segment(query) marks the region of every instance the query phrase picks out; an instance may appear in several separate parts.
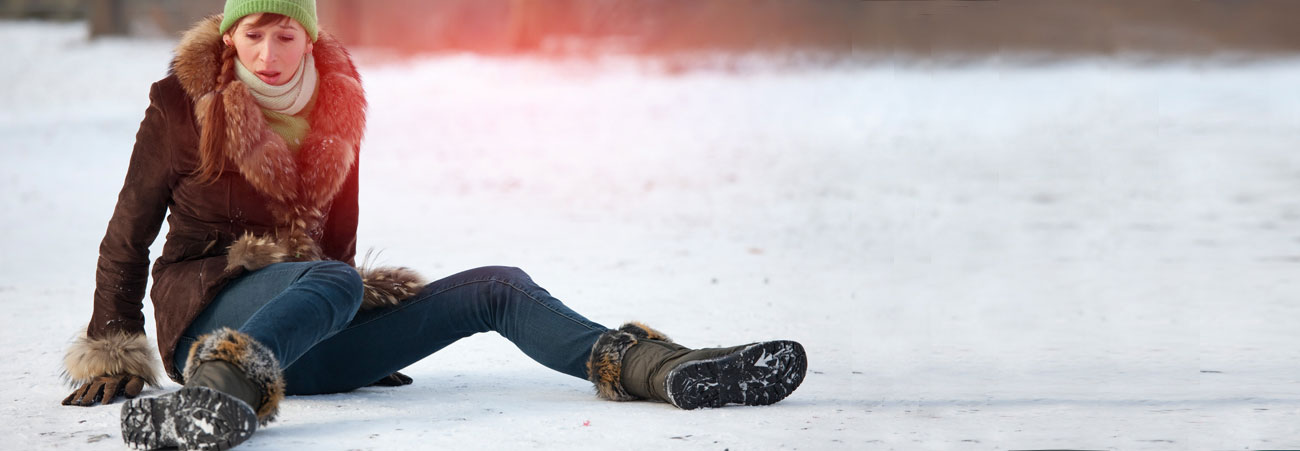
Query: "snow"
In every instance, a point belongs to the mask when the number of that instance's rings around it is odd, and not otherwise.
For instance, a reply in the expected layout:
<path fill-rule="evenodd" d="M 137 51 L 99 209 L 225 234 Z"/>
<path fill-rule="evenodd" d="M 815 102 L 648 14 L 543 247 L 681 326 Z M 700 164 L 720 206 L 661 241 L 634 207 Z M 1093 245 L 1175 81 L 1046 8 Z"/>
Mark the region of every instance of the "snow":
<path fill-rule="evenodd" d="M 278 422 L 258 432 L 242 449 L 1032 449 L 1247 449 L 1300 447 L 1300 356 L 1299 335 L 1300 183 L 1300 59 L 1226 63 L 1189 60 L 1147 65 L 1105 59 L 1029 65 L 992 60 L 955 66 L 905 61 L 814 66 L 755 65 L 744 70 L 669 71 L 654 62 L 623 58 L 563 62 L 450 55 L 398 59 L 357 51 L 371 109 L 363 152 L 361 248 L 381 250 L 380 263 L 408 265 L 434 277 L 492 263 L 518 266 L 579 312 L 610 327 L 636 318 L 691 346 L 730 345 L 765 339 L 797 339 L 808 349 L 810 371 L 801 389 L 776 406 L 680 411 L 662 403 L 599 401 L 587 382 L 545 370 L 493 333 L 471 337 L 408 368 L 411 386 L 287 399 Z M 0 40 L 8 43 L 0 90 L 0 254 L 0 346 L 7 350 L 0 371 L 5 448 L 119 449 L 118 406 L 79 408 L 57 405 L 70 390 L 58 383 L 62 351 L 90 314 L 97 248 L 120 187 L 151 82 L 164 76 L 173 42 L 141 40 L 84 40 L 84 25 L 0 21 Z"/>

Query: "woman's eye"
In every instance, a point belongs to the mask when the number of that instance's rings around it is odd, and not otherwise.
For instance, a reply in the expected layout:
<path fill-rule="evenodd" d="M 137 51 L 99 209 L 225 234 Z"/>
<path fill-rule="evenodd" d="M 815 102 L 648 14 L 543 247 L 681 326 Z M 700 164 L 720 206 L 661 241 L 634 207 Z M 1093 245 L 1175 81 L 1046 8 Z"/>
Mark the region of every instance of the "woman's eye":
<path fill-rule="evenodd" d="M 280 40 L 284 42 L 292 42 L 295 38 L 291 35 L 280 36 Z"/>
<path fill-rule="evenodd" d="M 247 32 L 246 37 L 250 39 L 258 39 L 261 37 L 261 33 L 248 33 Z"/>

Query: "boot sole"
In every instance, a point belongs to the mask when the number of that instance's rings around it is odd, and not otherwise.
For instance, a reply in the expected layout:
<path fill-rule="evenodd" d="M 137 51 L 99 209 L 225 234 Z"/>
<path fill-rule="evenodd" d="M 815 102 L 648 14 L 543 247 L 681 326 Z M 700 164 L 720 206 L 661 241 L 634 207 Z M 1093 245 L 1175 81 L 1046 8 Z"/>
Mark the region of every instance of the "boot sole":
<path fill-rule="evenodd" d="M 256 415 L 246 403 L 227 394 L 205 387 L 185 387 L 176 392 L 156 397 L 129 400 L 122 406 L 121 427 L 124 440 L 129 447 L 136 449 L 152 449 L 173 448 L 181 450 L 225 450 L 244 442 L 255 432 L 258 422 Z"/>
<path fill-rule="evenodd" d="M 688 410 L 704 407 L 721 407 L 728 404 L 740 404 L 752 406 L 773 404 L 785 398 L 797 388 L 804 378 L 807 366 L 805 351 L 799 343 L 791 341 L 771 341 L 751 345 L 732 353 L 715 358 L 688 362 L 673 369 L 666 378 L 668 398 L 676 407 Z"/>

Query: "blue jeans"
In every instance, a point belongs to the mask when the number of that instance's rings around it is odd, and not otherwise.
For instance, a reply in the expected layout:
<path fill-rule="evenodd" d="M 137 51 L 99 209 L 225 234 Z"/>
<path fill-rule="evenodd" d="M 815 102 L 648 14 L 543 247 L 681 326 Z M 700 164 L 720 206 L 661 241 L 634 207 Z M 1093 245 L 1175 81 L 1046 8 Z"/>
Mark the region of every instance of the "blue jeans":
<path fill-rule="evenodd" d="M 606 328 L 577 314 L 532 281 L 520 268 L 487 267 L 470 270 L 430 283 L 416 295 L 395 306 L 357 312 L 362 296 L 361 278 L 350 265 L 332 261 L 278 263 L 242 276 L 224 288 L 211 304 L 186 328 L 173 357 L 176 367 L 182 372 L 191 344 L 200 336 L 224 326 L 239 330 L 268 347 L 279 360 L 285 376 L 287 394 L 295 395 L 343 392 L 366 386 L 431 354 L 466 336 L 495 330 L 543 366 L 580 378 L 586 378 L 586 364 L 593 344 Z"/>

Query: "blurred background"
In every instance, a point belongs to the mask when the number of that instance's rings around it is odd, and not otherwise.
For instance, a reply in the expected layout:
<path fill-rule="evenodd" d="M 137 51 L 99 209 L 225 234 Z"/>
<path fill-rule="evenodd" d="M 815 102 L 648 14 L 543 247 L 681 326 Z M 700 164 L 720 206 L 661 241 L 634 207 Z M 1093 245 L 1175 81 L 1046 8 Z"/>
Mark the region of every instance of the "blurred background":
<path fill-rule="evenodd" d="M 653 54 L 697 51 L 760 52 L 800 50 L 839 55 L 905 54 L 964 56 L 1001 52 L 1099 55 L 1128 53 L 1158 57 L 1222 53 L 1273 54 L 1300 51 L 1300 2 L 1281 0 L 1104 0 L 1082 1 L 1028 0 L 977 1 L 739 0 L 408 0 L 318 0 L 323 25 L 347 44 L 388 48 L 404 52 L 464 51 L 495 54 L 502 53 L 584 54 L 594 52 L 647 53 Z M 221 0 L 0 0 L 0 18 L 40 18 L 87 21 L 89 35 L 174 36 L 198 18 L 221 10 Z"/>

